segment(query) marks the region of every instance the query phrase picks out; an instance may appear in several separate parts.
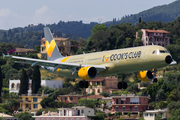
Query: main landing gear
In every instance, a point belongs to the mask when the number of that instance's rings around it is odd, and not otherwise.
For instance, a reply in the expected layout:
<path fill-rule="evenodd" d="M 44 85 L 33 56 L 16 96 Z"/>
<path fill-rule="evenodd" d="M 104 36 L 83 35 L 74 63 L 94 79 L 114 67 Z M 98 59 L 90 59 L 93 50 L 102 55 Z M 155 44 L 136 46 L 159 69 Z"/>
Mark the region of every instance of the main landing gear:
<path fill-rule="evenodd" d="M 89 83 L 87 81 L 83 80 L 79 82 L 79 87 L 82 88 L 88 88 L 89 87 Z"/>
<path fill-rule="evenodd" d="M 118 89 L 123 89 L 121 88 L 126 89 L 127 89 L 127 84 L 128 83 L 124 82 L 125 75 L 123 75 L 122 78 L 122 82 L 118 82 L 118 86 L 117 84 Z"/>
<path fill-rule="evenodd" d="M 152 81 L 153 83 L 157 83 L 157 80 L 156 75 L 157 69 L 153 69 L 152 71 L 153 77 Z"/>

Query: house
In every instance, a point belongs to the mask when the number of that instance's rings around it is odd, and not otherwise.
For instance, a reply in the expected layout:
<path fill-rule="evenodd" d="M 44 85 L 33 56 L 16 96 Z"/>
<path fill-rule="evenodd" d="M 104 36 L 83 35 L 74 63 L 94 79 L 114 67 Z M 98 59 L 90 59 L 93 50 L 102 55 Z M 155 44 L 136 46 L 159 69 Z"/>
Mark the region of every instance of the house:
<path fill-rule="evenodd" d="M 163 116 L 162 117 L 161 119 L 167 119 L 167 111 L 168 113 L 167 109 L 162 109 L 164 110 L 158 109 L 160 110 L 147 110 L 143 112 L 143 116 L 145 120 L 155 120 L 155 117 L 159 115 Z"/>
<path fill-rule="evenodd" d="M 91 119 L 87 117 L 90 116 L 94 116 L 94 109 L 83 106 L 75 106 L 77 107 L 67 108 L 60 108 L 59 107 L 58 112 L 48 112 L 46 115 L 43 111 L 42 114 L 43 115 L 38 116 L 34 116 L 32 117 L 36 119 L 34 120 L 89 120 Z"/>
<path fill-rule="evenodd" d="M 43 93 L 45 92 L 43 91 L 42 90 L 42 94 L 23 94 L 21 95 L 22 101 L 20 103 L 20 109 L 21 107 L 23 111 L 28 111 L 35 112 L 42 108 L 42 105 L 41 107 L 40 103 L 43 99 L 48 97 L 48 95 Z"/>
<path fill-rule="evenodd" d="M 41 80 L 41 86 L 44 87 L 46 86 L 50 88 L 62 88 L 63 86 L 63 81 L 53 80 Z M 19 93 L 20 85 L 20 80 L 9 80 L 9 93 L 13 92 L 18 93 Z M 31 84 L 32 86 L 32 80 L 29 80 L 29 87 L 28 94 L 31 94 L 31 88 L 32 90 Z"/>
<path fill-rule="evenodd" d="M 75 104 L 79 102 L 77 101 L 82 98 L 84 95 L 60 95 L 57 97 L 60 102 L 66 102 Z"/>
<path fill-rule="evenodd" d="M 167 34 L 170 33 L 164 30 L 155 30 L 145 29 L 141 29 L 142 33 L 143 33 L 142 36 L 142 41 L 144 46 L 151 45 L 159 45 L 165 47 L 170 44 L 169 37 L 167 37 Z M 138 32 L 136 32 L 136 38 L 138 38 Z"/>
<path fill-rule="evenodd" d="M 8 50 L 8 54 L 9 54 L 20 55 L 18 54 L 26 55 L 32 53 L 36 53 L 38 52 L 33 49 L 20 48 L 16 48 L 14 49 L 13 49 L 9 51 Z"/>
<path fill-rule="evenodd" d="M 69 56 L 71 53 L 71 40 L 69 38 L 55 37 L 54 36 L 55 43 L 56 41 L 57 46 L 59 49 L 60 53 L 64 56 Z M 39 58 L 47 58 L 47 56 L 45 55 L 47 55 L 45 43 L 45 38 L 41 38 L 41 40 L 40 53 L 38 55 Z"/>
<path fill-rule="evenodd" d="M 119 91 L 119 89 L 117 87 L 118 82 L 118 78 L 116 78 L 113 76 L 111 77 L 97 77 L 93 79 L 89 80 L 87 80 L 89 84 L 89 86 L 90 87 L 86 88 L 86 92 L 89 94 L 93 92 L 94 92 L 95 95 L 98 95 L 102 92 L 112 93 L 112 91 Z"/>
<path fill-rule="evenodd" d="M 126 113 L 131 112 L 133 114 L 139 114 L 139 113 L 148 109 L 148 101 L 150 98 L 150 96 L 135 96 L 134 94 L 130 95 L 126 95 L 122 94 L 121 96 L 112 96 L 112 110 L 114 113 L 120 111 L 123 113 L 121 114 L 128 114 Z"/>
<path fill-rule="evenodd" d="M 66 102 L 70 103 L 77 104 L 79 99 L 85 98 L 86 100 L 86 98 L 89 99 L 101 99 L 105 96 L 97 95 L 60 95 L 57 97 L 60 102 Z"/>
<path fill-rule="evenodd" d="M 1 117 L 5 120 L 18 120 L 18 117 L 15 117 L 4 113 L 0 113 L 0 117 Z"/>

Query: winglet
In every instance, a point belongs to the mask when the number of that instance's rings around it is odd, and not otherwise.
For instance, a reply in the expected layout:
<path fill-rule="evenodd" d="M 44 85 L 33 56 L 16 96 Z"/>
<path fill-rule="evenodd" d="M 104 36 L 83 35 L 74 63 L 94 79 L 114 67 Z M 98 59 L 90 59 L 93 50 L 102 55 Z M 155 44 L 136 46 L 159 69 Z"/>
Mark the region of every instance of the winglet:
<path fill-rule="evenodd" d="M 6 57 L 13 57 L 10 55 L 6 55 L 3 53 L 2 52 L 3 58 L 4 59 Z"/>
<path fill-rule="evenodd" d="M 3 58 L 4 59 L 5 58 L 5 54 L 3 53 L 2 52 Z"/>

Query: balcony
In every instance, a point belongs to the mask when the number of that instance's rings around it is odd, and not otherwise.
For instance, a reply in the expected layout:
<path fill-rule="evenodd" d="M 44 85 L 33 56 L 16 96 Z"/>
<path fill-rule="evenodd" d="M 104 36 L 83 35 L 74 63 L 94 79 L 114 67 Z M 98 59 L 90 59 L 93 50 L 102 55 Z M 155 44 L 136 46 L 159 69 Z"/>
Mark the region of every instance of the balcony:
<path fill-rule="evenodd" d="M 119 103 L 121 102 L 116 102 L 115 104 L 141 104 L 141 102 L 125 102 Z M 115 103 L 111 103 L 113 104 Z"/>
<path fill-rule="evenodd" d="M 139 112 L 138 109 L 115 109 L 116 112 L 120 111 L 123 112 Z"/>

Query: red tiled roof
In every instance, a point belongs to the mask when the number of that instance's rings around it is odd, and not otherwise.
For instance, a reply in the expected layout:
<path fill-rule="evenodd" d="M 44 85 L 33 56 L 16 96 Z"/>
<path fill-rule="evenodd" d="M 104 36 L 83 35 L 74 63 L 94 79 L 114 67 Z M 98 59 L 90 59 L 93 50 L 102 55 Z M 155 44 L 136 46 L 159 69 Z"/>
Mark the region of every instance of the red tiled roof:
<path fill-rule="evenodd" d="M 150 32 L 163 33 L 170 33 L 164 30 L 156 30 L 144 29 L 145 31 Z"/>
<path fill-rule="evenodd" d="M 96 77 L 96 78 L 89 80 L 86 81 L 104 81 L 106 77 Z"/>
<path fill-rule="evenodd" d="M 88 100 L 89 99 L 93 98 L 92 99 L 96 98 L 96 99 L 100 98 L 100 99 L 105 97 L 101 95 L 89 95 L 91 96 L 87 96 Z M 86 98 L 86 97 L 85 95 L 84 97 L 80 97 L 82 98 Z"/>

